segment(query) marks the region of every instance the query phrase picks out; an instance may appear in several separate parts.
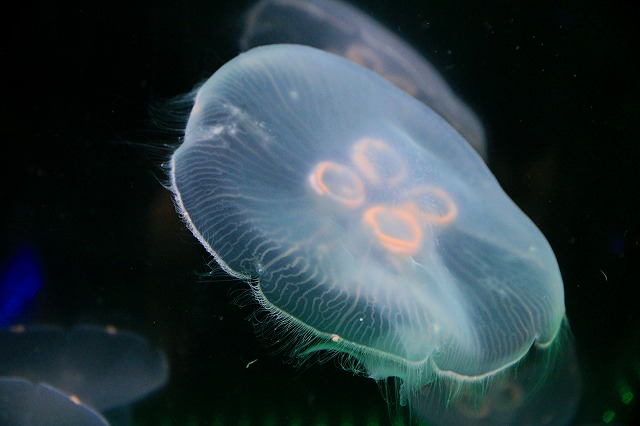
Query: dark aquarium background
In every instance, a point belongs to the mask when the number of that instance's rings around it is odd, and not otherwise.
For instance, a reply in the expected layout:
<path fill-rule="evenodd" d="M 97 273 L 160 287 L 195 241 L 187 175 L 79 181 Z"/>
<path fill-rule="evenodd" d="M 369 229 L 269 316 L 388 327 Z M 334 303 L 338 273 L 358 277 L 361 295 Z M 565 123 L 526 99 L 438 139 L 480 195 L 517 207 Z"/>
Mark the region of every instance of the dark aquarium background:
<path fill-rule="evenodd" d="M 0 271 L 10 270 L 17 257 L 28 251 L 34 291 L 6 321 L 71 327 L 78 324 L 110 325 L 139 334 L 166 353 L 171 375 L 165 387 L 133 406 L 134 425 L 281 424 L 390 425 L 392 416 L 376 382 L 341 370 L 335 361 L 298 368 L 286 363 L 288 352 L 283 344 L 257 336 L 252 323 L 261 319 L 245 285 L 208 266 L 212 260 L 175 213 L 163 167 L 179 140 L 188 110 L 169 100 L 192 89 L 237 54 L 243 14 L 253 1 L 43 1 L 15 4 L 12 13 L 4 13 L 0 52 L 3 79 L 2 158 L 0 199 Z M 567 314 L 573 331 L 584 386 L 575 424 L 632 424 L 640 421 L 640 148 L 639 15 L 631 1 L 450 2 L 436 1 L 352 1 L 412 45 L 435 65 L 458 95 L 480 116 L 487 133 L 489 166 L 507 193 L 545 234 L 556 254 L 564 280 Z"/>

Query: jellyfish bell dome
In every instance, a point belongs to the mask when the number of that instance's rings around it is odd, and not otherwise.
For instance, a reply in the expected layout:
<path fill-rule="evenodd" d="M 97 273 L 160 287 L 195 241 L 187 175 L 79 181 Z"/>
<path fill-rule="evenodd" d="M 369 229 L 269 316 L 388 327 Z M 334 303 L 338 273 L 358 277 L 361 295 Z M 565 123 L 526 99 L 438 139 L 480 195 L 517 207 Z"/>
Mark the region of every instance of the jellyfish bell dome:
<path fill-rule="evenodd" d="M 440 115 L 376 74 L 341 57 L 306 46 L 278 45 L 255 48 L 224 65 L 198 90 L 182 144 L 171 159 L 171 184 L 179 211 L 194 234 L 229 274 L 244 279 L 253 279 L 256 299 L 279 319 L 293 325 L 302 337 L 295 352 L 302 354 L 328 349 L 352 355 L 371 378 L 400 377 L 407 393 L 416 392 L 436 380 L 483 382 L 519 363 L 533 347 L 543 350 L 557 341 L 565 313 L 562 281 L 555 257 L 543 234 L 505 194 L 478 154 Z"/>

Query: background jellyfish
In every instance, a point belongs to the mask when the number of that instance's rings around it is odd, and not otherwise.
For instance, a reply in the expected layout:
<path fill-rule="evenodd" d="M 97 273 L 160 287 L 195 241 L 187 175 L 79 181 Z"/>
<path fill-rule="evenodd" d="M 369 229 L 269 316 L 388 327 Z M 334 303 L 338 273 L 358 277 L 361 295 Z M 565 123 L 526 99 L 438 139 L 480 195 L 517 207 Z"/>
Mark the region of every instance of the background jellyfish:
<path fill-rule="evenodd" d="M 446 120 L 486 159 L 486 145 L 484 129 L 475 113 L 457 97 L 436 69 L 403 40 L 363 13 L 348 4 L 332 0 L 261 0 L 247 13 L 240 45 L 244 51 L 257 46 L 281 43 L 291 43 L 313 46 L 340 55 L 370 69 L 428 105 Z"/>
<path fill-rule="evenodd" d="M 411 406 L 415 408 L 420 418 L 436 424 L 464 425 L 468 424 L 485 425 L 565 425 L 570 423 L 576 411 L 581 391 L 581 378 L 572 337 L 567 335 L 564 339 L 561 353 L 549 364 L 549 354 L 544 351 L 530 351 L 526 358 L 512 370 L 496 376 L 488 386 L 479 393 L 472 387 L 460 389 L 460 395 L 451 400 L 438 393 L 442 391 L 433 389 L 437 384 L 426 385 L 418 394 L 413 395 L 414 400 Z"/>
<path fill-rule="evenodd" d="M 469 400 L 474 410 L 488 402 L 492 383 L 509 383 L 509 376 L 524 359 L 541 360 L 531 371 L 535 378 L 523 391 L 528 396 L 541 386 L 563 347 L 566 326 L 562 280 L 551 248 L 535 225 L 508 198 L 477 153 L 439 114 L 372 72 L 332 54 L 305 46 L 281 45 L 254 49 L 225 65 L 198 90 L 183 142 L 171 159 L 171 183 L 178 208 L 190 229 L 225 271 L 238 278 L 254 281 L 255 298 L 279 321 L 297 330 L 296 354 L 304 356 L 320 350 L 346 353 L 358 362 L 354 368 L 375 379 L 399 378 L 399 399 L 420 416 L 424 401 L 418 395 L 430 388 L 424 398 L 444 401 L 443 408 L 455 410 L 454 401 Z"/>
<path fill-rule="evenodd" d="M 163 386 L 168 379 L 168 363 L 163 352 L 149 347 L 146 340 L 132 333 L 119 331 L 113 327 L 99 327 L 83 325 L 75 327 L 67 331 L 59 327 L 47 326 L 16 326 L 0 330 L 0 377 L 18 377 L 34 383 L 44 383 L 68 395 L 73 395 L 83 403 L 103 413 L 129 405 Z M 128 424 L 128 413 L 114 413 L 120 424 Z"/>
<path fill-rule="evenodd" d="M 57 425 L 76 426 L 104 426 L 109 424 L 99 413 L 84 405 L 79 401 L 46 384 L 42 383 L 35 385 L 23 379 L 15 378 L 0 378 L 0 424 L 18 426 Z"/>

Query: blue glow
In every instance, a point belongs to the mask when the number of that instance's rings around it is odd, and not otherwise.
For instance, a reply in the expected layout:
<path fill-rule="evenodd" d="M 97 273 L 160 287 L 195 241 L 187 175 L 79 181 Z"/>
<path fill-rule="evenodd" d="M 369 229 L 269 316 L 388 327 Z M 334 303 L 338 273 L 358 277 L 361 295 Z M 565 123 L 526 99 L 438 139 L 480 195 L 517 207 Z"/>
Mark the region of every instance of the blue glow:
<path fill-rule="evenodd" d="M 0 327 L 4 327 L 12 325 L 17 318 L 24 314 L 32 300 L 42 286 L 42 271 L 36 255 L 35 251 L 29 248 L 21 248 L 16 251 L 8 261 L 0 279 Z"/>

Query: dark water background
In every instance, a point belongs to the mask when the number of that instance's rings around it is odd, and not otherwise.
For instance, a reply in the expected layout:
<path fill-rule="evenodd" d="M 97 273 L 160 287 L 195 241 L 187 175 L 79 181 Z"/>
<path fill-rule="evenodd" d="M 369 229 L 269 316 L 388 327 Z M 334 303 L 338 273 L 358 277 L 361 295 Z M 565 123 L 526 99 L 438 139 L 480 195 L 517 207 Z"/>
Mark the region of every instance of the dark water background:
<path fill-rule="evenodd" d="M 16 11 L 4 13 L 0 53 L 3 74 L 2 155 L 0 202 L 0 265 L 23 244 L 34 248 L 44 268 L 44 284 L 30 312 L 30 321 L 68 325 L 84 322 L 115 325 L 141 333 L 167 352 L 171 363 L 171 380 L 166 388 L 135 407 L 137 424 L 203 424 L 220 415 L 229 424 L 286 418 L 371 419 L 387 424 L 387 409 L 375 382 L 339 370 L 333 363 L 298 371 L 282 361 L 286 358 L 255 335 L 249 319 L 256 306 L 238 307 L 232 303 L 247 287 L 220 274 L 207 278 L 209 256 L 176 216 L 160 165 L 179 139 L 157 129 L 149 113 L 150 106 L 162 107 L 162 101 L 188 91 L 237 54 L 242 13 L 252 1 L 138 1 L 134 2 L 40 1 L 13 5 Z M 631 1 L 456 2 L 442 1 L 363 1 L 356 3 L 424 53 L 481 118 L 488 132 L 490 166 L 505 190 L 542 230 L 555 252 L 564 278 L 567 310 L 576 343 L 585 385 L 576 424 L 599 423 L 609 409 L 621 425 L 639 421 L 640 373 L 640 150 L 639 17 Z M 635 398 L 623 403 L 624 390 L 635 392 Z"/>

